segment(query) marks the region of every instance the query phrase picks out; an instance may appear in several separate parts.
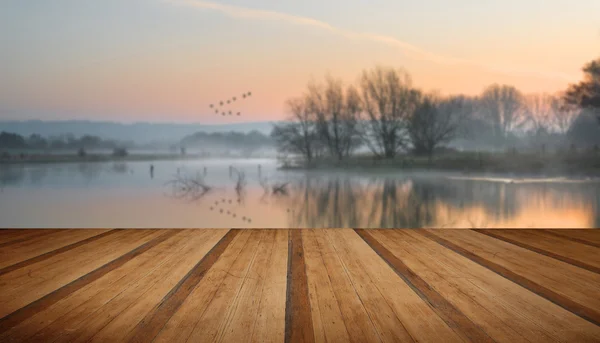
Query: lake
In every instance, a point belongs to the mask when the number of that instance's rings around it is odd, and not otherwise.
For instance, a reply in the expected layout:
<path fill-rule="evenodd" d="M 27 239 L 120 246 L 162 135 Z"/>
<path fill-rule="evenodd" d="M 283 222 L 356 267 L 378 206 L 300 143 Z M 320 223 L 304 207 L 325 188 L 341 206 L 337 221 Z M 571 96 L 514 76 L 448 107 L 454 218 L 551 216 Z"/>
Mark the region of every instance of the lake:
<path fill-rule="evenodd" d="M 189 161 L 124 162 L 27 165 L 0 165 L 0 228 L 257 228 L 319 227 L 388 228 L 399 227 L 472 228 L 515 227 L 589 228 L 600 226 L 600 181 L 596 179 L 522 179 L 503 176 L 471 176 L 451 173 L 382 171 L 366 173 L 352 172 L 317 172 L 279 171 L 275 161 L 270 159 L 228 160 L 207 160 Z M 236 190 L 237 176 L 243 173 L 245 181 Z M 204 194 L 200 191 L 203 184 L 212 188 Z M 151 163 L 155 168 L 152 176 L 150 172 Z"/>

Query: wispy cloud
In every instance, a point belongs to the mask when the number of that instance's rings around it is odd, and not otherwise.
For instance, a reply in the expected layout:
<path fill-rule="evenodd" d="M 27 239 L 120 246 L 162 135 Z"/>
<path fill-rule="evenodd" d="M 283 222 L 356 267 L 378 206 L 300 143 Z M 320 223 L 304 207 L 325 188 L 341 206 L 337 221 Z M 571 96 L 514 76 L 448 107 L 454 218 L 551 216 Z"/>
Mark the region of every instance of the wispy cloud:
<path fill-rule="evenodd" d="M 198 0 L 164 0 L 171 4 L 187 6 L 199 9 L 216 11 L 228 16 L 232 17 L 256 20 L 264 20 L 281 21 L 289 24 L 307 26 L 324 30 L 347 39 L 372 41 L 377 42 L 398 48 L 411 58 L 443 65 L 469 65 L 500 73 L 518 75 L 527 75 L 550 79 L 557 79 L 571 82 L 576 80 L 577 76 L 565 73 L 540 70 L 526 67 L 505 66 L 464 59 L 445 56 L 429 52 L 412 44 L 403 41 L 394 37 L 382 35 L 358 32 L 340 28 L 319 20 L 274 11 L 253 9 L 237 6 L 227 5 L 214 2 Z"/>

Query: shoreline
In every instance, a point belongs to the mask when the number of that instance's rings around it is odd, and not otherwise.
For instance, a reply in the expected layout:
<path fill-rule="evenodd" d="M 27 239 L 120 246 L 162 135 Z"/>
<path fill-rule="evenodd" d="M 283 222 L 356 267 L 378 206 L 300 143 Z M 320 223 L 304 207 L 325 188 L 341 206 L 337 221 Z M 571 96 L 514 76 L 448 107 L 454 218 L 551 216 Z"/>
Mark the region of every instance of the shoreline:
<path fill-rule="evenodd" d="M 230 156 L 228 157 L 208 156 L 197 155 L 161 154 L 136 154 L 134 153 L 124 157 L 114 156 L 110 154 L 89 154 L 83 157 L 75 155 L 58 154 L 54 155 L 28 155 L 23 158 L 16 156 L 8 159 L 0 157 L 0 166 L 5 165 L 43 164 L 76 163 L 131 162 L 171 161 L 207 160 L 224 158 L 229 159 L 245 159 L 241 157 Z"/>
<path fill-rule="evenodd" d="M 581 177 L 600 177 L 600 155 L 594 154 L 564 155 L 552 155 L 542 156 L 534 154 L 514 155 L 509 155 L 502 153 L 490 153 L 478 155 L 471 153 L 460 153 L 456 154 L 436 156 L 431 160 L 425 157 L 404 156 L 391 159 L 376 159 L 371 156 L 352 157 L 342 161 L 320 160 L 314 161 L 310 164 L 300 163 L 283 165 L 278 168 L 283 171 L 325 171 L 370 172 L 432 172 L 455 173 L 461 175 L 468 175 L 472 174 L 481 175 L 491 174 L 502 175 L 510 174 L 516 177 L 549 177 L 558 176 Z"/>

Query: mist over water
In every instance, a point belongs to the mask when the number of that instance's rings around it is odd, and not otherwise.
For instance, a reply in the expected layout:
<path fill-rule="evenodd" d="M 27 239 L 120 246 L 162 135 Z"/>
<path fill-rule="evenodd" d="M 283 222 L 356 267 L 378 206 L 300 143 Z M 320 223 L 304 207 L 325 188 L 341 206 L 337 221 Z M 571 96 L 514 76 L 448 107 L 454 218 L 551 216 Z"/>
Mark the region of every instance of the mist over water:
<path fill-rule="evenodd" d="M 79 227 L 84 228 L 284 228 L 288 227 L 417 228 L 551 227 L 556 228 L 586 228 L 600 226 L 600 181 L 593 179 L 572 180 L 563 178 L 541 179 L 513 178 L 507 175 L 467 175 L 445 173 L 380 171 L 367 173 L 343 173 L 278 171 L 275 159 L 207 159 L 191 161 L 80 163 L 37 165 L 0 165 L 0 227 L 9 228 Z M 178 176 L 192 183 L 200 182 L 211 189 L 200 195 L 197 187 L 181 188 L 175 194 L 172 182 Z M 236 189 L 239 174 L 243 174 L 243 183 Z"/>

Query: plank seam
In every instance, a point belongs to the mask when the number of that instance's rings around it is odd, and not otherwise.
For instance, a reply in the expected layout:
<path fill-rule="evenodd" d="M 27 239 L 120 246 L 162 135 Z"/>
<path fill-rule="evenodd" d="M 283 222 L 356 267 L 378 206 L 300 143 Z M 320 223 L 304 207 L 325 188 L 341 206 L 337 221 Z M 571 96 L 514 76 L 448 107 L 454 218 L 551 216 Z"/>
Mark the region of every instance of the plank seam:
<path fill-rule="evenodd" d="M 315 341 L 314 334 L 314 330 L 311 313 L 306 269 L 305 265 L 301 231 L 298 229 L 292 229 L 288 231 L 288 267 L 286 297 L 285 336 L 285 343 L 300 342 L 305 342 L 309 343 Z M 306 303 L 306 307 L 301 305 Z"/>
<path fill-rule="evenodd" d="M 591 265 L 581 261 L 576 260 L 566 256 L 561 255 L 557 253 L 552 252 L 545 249 L 539 248 L 513 238 L 509 238 L 495 233 L 494 230 L 477 229 L 473 230 L 473 231 L 511 244 L 528 250 L 560 261 L 595 273 L 600 274 L 600 268 Z"/>
<path fill-rule="evenodd" d="M 579 243 L 598 248 L 600 248 L 600 244 L 590 241 L 581 238 L 564 235 L 562 233 L 558 233 L 554 231 L 546 230 L 544 230 L 544 233 L 556 237 L 569 240 L 575 242 Z M 573 231 L 571 230 L 559 230 L 562 231 Z M 585 230 L 588 231 L 594 231 L 592 230 Z"/>
<path fill-rule="evenodd" d="M 460 246 L 430 232 L 423 230 L 418 231 L 422 235 L 458 254 L 478 264 L 537 295 L 594 324 L 600 327 L 600 314 L 594 310 L 580 304 L 541 285 L 502 266 L 477 255 Z"/>
<path fill-rule="evenodd" d="M 377 254 L 380 258 L 388 264 L 391 268 L 422 300 L 426 302 L 443 321 L 455 332 L 462 338 L 472 342 L 495 342 L 485 331 L 440 294 L 401 260 L 375 238 L 364 229 L 355 229 L 355 231 Z"/>
<path fill-rule="evenodd" d="M 141 245 L 121 256 L 76 279 L 54 291 L 27 305 L 7 315 L 0 319 L 0 334 L 6 331 L 30 317 L 46 309 L 64 298 L 114 270 L 136 257 L 181 231 L 179 230 L 170 230 Z"/>
<path fill-rule="evenodd" d="M 163 298 L 129 333 L 126 341 L 133 342 L 152 342 L 162 330 L 166 324 L 204 277 L 208 271 L 209 271 L 239 232 L 239 230 L 231 229 L 207 253 Z"/>
<path fill-rule="evenodd" d="M 2 243 L 0 243 L 0 248 L 1 248 L 14 244 L 25 242 L 32 239 L 35 237 L 23 237 L 25 238 L 18 238 L 14 240 Z M 45 236 L 62 230 L 46 229 L 23 229 L 21 230 L 26 230 L 47 231 L 45 232 L 41 232 L 39 235 L 35 236 L 36 239 L 37 238 Z M 66 229 L 63 231 L 67 231 Z"/>
<path fill-rule="evenodd" d="M 8 273 L 48 259 L 55 256 L 68 251 L 102 238 L 120 231 L 118 230 L 109 230 L 109 231 L 101 233 L 59 248 L 31 258 L 0 269 L 0 276 Z"/>

